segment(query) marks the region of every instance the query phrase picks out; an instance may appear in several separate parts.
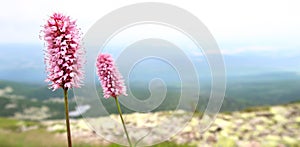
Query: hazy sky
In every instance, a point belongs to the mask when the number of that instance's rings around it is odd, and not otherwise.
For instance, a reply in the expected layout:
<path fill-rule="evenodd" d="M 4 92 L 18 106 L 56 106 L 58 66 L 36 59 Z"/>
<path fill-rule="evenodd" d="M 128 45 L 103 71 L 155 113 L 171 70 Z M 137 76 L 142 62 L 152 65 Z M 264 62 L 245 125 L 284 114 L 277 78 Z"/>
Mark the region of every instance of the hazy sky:
<path fill-rule="evenodd" d="M 240 67 L 247 69 L 247 71 L 261 69 L 268 71 L 274 70 L 281 71 L 299 71 L 300 67 L 300 1 L 298 0 L 291 1 L 287 0 L 250 0 L 246 1 L 238 0 L 228 0 L 224 1 L 210 0 L 153 0 L 153 2 L 160 2 L 175 5 L 188 11 L 198 17 L 207 27 L 215 38 L 220 48 L 221 52 L 225 55 L 233 55 L 225 57 L 227 73 L 239 73 L 244 71 Z M 77 23 L 84 33 L 99 19 L 112 11 L 121 7 L 141 2 L 147 2 L 150 0 L 99 0 L 91 1 L 59 0 L 9 0 L 1 2 L 0 8 L 0 78 L 7 79 L 10 77 L 15 80 L 21 80 L 25 77 L 38 77 L 43 80 L 45 76 L 43 61 L 43 41 L 39 40 L 39 33 L 49 16 L 54 12 L 61 12 L 77 20 Z M 19 76 L 21 79 L 14 79 Z"/>
<path fill-rule="evenodd" d="M 278 1 L 274 0 L 250 0 L 248 1 L 234 0 L 219 1 L 215 0 L 207 0 L 203 1 L 197 0 L 192 1 L 174 0 L 152 0 L 155 2 L 161 2 L 175 5 L 187 10 L 198 17 L 208 28 L 214 36 L 224 54 L 254 53 L 265 54 L 269 56 L 275 56 L 282 55 L 291 56 L 296 54 L 300 55 L 300 8 L 300 1 L 294 0 L 295 1 L 283 0 Z M 97 0 L 93 1 L 55 0 L 42 1 L 40 0 L 11 0 L 7 1 L 3 1 L 0 6 L 0 44 L 14 43 L 37 44 L 43 44 L 39 39 L 38 35 L 41 28 L 40 26 L 44 24 L 48 16 L 55 12 L 62 12 L 78 20 L 78 24 L 84 33 L 100 18 L 110 12 L 121 7 L 139 2 L 146 2 L 149 0 L 105 0 L 101 1 Z"/>

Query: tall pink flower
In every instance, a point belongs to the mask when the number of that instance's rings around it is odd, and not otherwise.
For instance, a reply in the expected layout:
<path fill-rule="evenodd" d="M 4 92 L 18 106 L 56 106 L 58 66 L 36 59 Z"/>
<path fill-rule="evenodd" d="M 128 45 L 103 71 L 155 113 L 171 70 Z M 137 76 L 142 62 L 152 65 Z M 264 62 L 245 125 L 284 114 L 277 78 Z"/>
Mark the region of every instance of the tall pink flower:
<path fill-rule="evenodd" d="M 110 54 L 100 54 L 97 59 L 97 64 L 96 64 L 98 71 L 97 69 L 97 73 L 99 77 L 100 83 L 101 83 L 104 95 L 104 98 L 108 98 L 111 96 L 115 98 L 118 96 L 123 94 L 123 95 L 127 96 L 126 91 L 126 87 L 124 86 L 124 82 L 123 78 L 115 65 L 114 61 Z"/>
<path fill-rule="evenodd" d="M 46 82 L 51 82 L 50 85 L 53 90 L 60 88 L 66 89 L 74 87 L 80 87 L 83 76 L 83 70 L 82 72 L 83 62 L 83 57 L 82 59 L 83 52 L 80 48 L 81 35 L 76 25 L 76 21 L 70 19 L 70 17 L 63 15 L 59 13 L 54 13 L 48 20 L 46 24 L 43 27 L 43 39 L 45 40 L 47 49 L 44 51 L 45 55 L 46 71 L 48 75 Z"/>

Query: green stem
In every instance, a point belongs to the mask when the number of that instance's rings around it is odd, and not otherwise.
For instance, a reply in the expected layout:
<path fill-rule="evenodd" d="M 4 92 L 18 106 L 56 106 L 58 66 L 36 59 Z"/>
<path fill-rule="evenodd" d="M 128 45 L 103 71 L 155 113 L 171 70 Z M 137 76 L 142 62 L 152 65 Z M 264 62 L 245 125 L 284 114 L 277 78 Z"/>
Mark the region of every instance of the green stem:
<path fill-rule="evenodd" d="M 128 142 L 130 146 L 131 147 L 132 147 L 132 144 L 129 137 L 126 127 L 124 120 L 122 116 L 122 113 L 119 102 L 117 97 L 115 97 L 115 99 L 118 111 L 120 115 L 121 120 L 123 125 L 124 130 L 127 137 Z"/>
<path fill-rule="evenodd" d="M 70 126 L 69 119 L 69 115 L 68 100 L 68 89 L 64 89 L 64 93 L 65 107 L 65 113 L 66 121 L 67 133 L 68 143 L 68 147 L 72 147 L 71 135 Z"/>

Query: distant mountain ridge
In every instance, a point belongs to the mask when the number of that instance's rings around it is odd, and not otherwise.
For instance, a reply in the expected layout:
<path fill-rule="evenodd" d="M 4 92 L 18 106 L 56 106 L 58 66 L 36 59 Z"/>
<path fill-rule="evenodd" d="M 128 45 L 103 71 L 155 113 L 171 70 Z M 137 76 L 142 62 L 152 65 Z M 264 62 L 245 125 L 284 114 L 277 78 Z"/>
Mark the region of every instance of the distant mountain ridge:
<path fill-rule="evenodd" d="M 43 44 L 0 44 L 1 53 L 0 56 L 0 80 L 14 81 L 19 82 L 34 83 L 43 84 L 46 77 L 44 61 L 44 54 L 43 52 L 44 48 Z M 230 55 L 224 54 L 223 56 L 225 64 L 227 76 L 229 77 L 234 76 L 232 77 L 243 75 L 251 75 L 267 73 L 282 72 L 296 72 L 300 73 L 300 55 L 295 55 L 291 57 L 283 56 L 269 57 L 257 54 L 238 54 Z M 206 59 L 204 56 L 198 56 L 192 55 L 188 57 L 194 62 L 199 63 L 199 66 L 196 67 L 200 74 L 205 77 L 210 75 L 208 71 Z M 145 63 L 140 67 L 142 71 L 146 71 L 142 74 L 146 76 L 145 72 L 149 72 L 149 68 L 156 68 L 158 64 L 153 64 L 149 62 L 149 64 Z M 205 66 L 201 66 L 205 64 Z"/>

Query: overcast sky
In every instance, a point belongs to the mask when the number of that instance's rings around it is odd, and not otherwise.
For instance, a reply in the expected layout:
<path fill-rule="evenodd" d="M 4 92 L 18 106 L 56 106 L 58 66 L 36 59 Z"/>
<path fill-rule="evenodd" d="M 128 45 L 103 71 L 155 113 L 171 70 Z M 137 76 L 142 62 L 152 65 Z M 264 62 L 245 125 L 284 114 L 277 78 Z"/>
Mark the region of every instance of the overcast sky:
<path fill-rule="evenodd" d="M 300 54 L 300 1 L 294 0 L 295 1 L 283 0 L 278 1 L 274 0 L 250 0 L 248 1 L 234 0 L 219 1 L 215 0 L 207 0 L 203 1 L 197 0 L 192 1 L 176 0 L 154 0 L 152 1 L 172 4 L 187 10 L 198 17 L 208 28 L 214 36 L 218 43 L 223 53 L 228 54 L 236 54 L 246 52 L 260 53 L 270 55 L 271 52 L 273 56 L 285 54 L 290 55 Z M 110 12 L 121 7 L 139 2 L 146 2 L 149 0 L 105 0 L 101 1 L 97 0 L 93 1 L 55 0 L 10 0 L 1 2 L 0 9 L 0 44 L 14 43 L 35 44 L 43 44 L 38 35 L 41 27 L 45 22 L 48 16 L 55 12 L 62 12 L 78 20 L 78 25 L 84 33 L 100 18 Z"/>
<path fill-rule="evenodd" d="M 227 73 L 237 73 L 242 72 L 241 67 L 249 70 L 256 69 L 287 71 L 299 71 L 300 53 L 300 0 L 291 1 L 287 0 L 250 0 L 246 1 L 238 0 L 167 0 L 153 0 L 153 2 L 161 2 L 174 5 L 184 9 L 188 11 L 200 19 L 207 27 L 215 38 L 223 55 L 231 55 L 226 58 Z M 0 6 L 0 79 L 24 80 L 24 77 L 34 77 L 42 81 L 45 77 L 43 61 L 43 41 L 39 39 L 39 33 L 49 16 L 54 12 L 61 12 L 77 20 L 77 23 L 84 33 L 99 19 L 112 11 L 121 7 L 141 2 L 147 2 L 150 0 L 97 0 L 93 1 L 57 0 L 8 0 L 2 2 Z M 20 79 L 15 78 L 20 76 Z"/>

